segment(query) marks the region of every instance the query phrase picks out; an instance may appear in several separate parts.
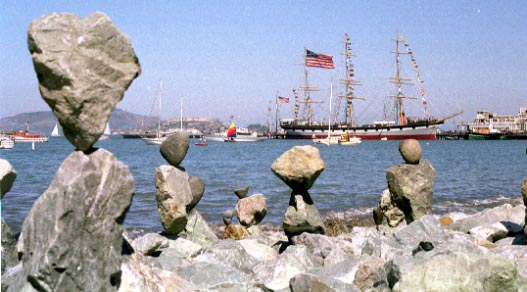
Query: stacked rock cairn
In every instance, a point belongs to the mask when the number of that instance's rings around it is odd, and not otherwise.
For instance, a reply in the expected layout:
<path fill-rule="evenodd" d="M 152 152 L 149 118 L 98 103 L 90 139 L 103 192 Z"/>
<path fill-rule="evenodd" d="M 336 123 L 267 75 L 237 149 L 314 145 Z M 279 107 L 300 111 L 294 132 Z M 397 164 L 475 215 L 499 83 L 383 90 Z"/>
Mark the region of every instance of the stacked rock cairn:
<path fill-rule="evenodd" d="M 394 166 L 389 168 L 386 173 L 386 177 L 389 188 L 383 191 L 378 207 L 374 209 L 373 214 L 375 223 L 379 226 L 382 222 L 385 216 L 389 226 L 394 227 L 398 225 L 405 219 L 407 224 L 422 217 L 427 214 L 431 213 L 433 201 L 433 188 L 435 177 L 435 170 L 429 161 L 421 157 L 422 151 L 419 142 L 413 139 L 400 141 L 399 147 L 399 151 L 405 163 Z"/>
<path fill-rule="evenodd" d="M 248 197 L 247 196 L 249 189 L 248 185 L 235 190 L 234 192 L 238 198 L 234 210 L 226 210 L 223 216 L 223 221 L 226 226 L 224 232 L 224 238 L 228 238 L 238 240 L 253 235 L 260 234 L 261 230 L 257 226 L 263 219 L 267 213 L 265 197 L 263 194 L 255 194 Z M 232 220 L 233 216 L 236 216 L 240 225 L 232 224 Z"/>
<path fill-rule="evenodd" d="M 325 167 L 324 161 L 322 160 L 318 149 L 312 146 L 295 146 L 284 153 L 274 161 L 271 167 L 273 173 L 288 185 L 292 190 L 287 210 L 284 216 L 283 225 L 283 230 L 289 239 L 304 232 L 310 233 L 325 234 L 325 227 L 318 211 L 308 191 L 312 186 Z"/>
<path fill-rule="evenodd" d="M 123 222 L 135 190 L 133 178 L 128 168 L 111 153 L 103 149 L 92 148 L 102 134 L 113 110 L 133 80 L 140 74 L 141 68 L 129 39 L 117 29 L 106 15 L 97 12 L 82 20 L 77 15 L 52 13 L 31 22 L 28 35 L 28 45 L 38 80 L 40 93 L 62 126 L 65 138 L 77 148 L 62 163 L 48 189 L 37 199 L 23 223 L 21 230 L 21 260 L 2 277 L 2 291 L 117 291 L 121 278 L 121 264 L 123 260 Z M 5 192 L 2 177 L 2 197 Z"/>
<path fill-rule="evenodd" d="M 177 235 L 185 230 L 187 236 L 193 241 L 206 245 L 211 245 L 219 240 L 211 228 L 197 210 L 196 207 L 203 195 L 205 190 L 205 185 L 202 179 L 196 176 L 189 176 L 185 170 L 180 164 L 186 156 L 189 146 L 189 136 L 184 132 L 177 132 L 167 137 L 160 147 L 160 153 L 170 165 L 165 165 L 159 166 L 156 170 L 155 180 L 158 211 L 165 235 Z"/>

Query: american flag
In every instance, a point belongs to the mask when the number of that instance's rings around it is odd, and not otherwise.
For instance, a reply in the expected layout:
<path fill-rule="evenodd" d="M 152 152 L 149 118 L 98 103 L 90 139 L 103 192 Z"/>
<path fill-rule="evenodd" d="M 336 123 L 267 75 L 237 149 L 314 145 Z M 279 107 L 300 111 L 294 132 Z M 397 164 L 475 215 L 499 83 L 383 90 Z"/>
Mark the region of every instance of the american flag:
<path fill-rule="evenodd" d="M 289 101 L 290 101 L 288 97 L 280 97 L 279 95 L 278 100 L 280 103 L 289 103 Z"/>
<path fill-rule="evenodd" d="M 332 59 L 333 57 L 329 55 L 320 54 L 310 51 L 311 50 L 306 50 L 305 66 L 307 67 L 311 67 L 329 69 L 335 69 L 334 64 Z"/>

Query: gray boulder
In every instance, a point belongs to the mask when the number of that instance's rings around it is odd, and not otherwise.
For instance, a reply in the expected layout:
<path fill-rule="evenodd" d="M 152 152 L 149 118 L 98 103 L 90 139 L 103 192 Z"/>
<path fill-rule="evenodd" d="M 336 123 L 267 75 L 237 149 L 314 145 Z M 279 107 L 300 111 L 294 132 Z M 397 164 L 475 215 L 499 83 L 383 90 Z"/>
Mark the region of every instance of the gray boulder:
<path fill-rule="evenodd" d="M 249 190 L 249 186 L 243 186 L 245 187 L 241 187 L 235 190 L 234 191 L 234 192 L 240 200 L 241 199 L 245 198 L 247 195 Z"/>
<path fill-rule="evenodd" d="M 295 146 L 284 153 L 277 159 L 273 163 L 271 167 L 273 173 L 288 185 L 294 191 L 298 193 L 303 193 L 310 189 L 313 184 L 325 167 L 324 161 L 322 160 L 318 149 L 312 146 Z"/>
<path fill-rule="evenodd" d="M 156 184 L 156 197 L 160 219 L 165 232 L 169 234 L 178 234 L 187 226 L 189 206 L 193 200 L 192 192 L 190 187 L 188 174 L 184 171 L 172 166 L 163 165 L 156 168 L 155 186 Z"/>
<path fill-rule="evenodd" d="M 10 191 L 13 184 L 15 180 L 17 175 L 16 171 L 8 161 L 3 159 L 0 159 L 0 191 L 1 199 L 8 192 Z"/>
<path fill-rule="evenodd" d="M 235 206 L 235 212 L 241 225 L 248 227 L 260 223 L 265 216 L 267 211 L 265 198 L 263 194 L 257 194 L 249 197 L 243 198 L 238 200 Z"/>
<path fill-rule="evenodd" d="M 289 286 L 290 279 L 302 273 L 306 272 L 310 269 L 316 267 L 316 263 L 305 246 L 290 246 L 278 257 L 271 260 L 259 263 L 254 269 L 256 276 L 263 284 L 269 290 L 273 291 L 285 288 Z"/>
<path fill-rule="evenodd" d="M 144 255 L 152 255 L 161 248 L 165 248 L 169 246 L 169 241 L 167 238 L 160 235 L 156 233 L 149 233 L 133 240 L 131 244 L 135 251 L 140 253 Z"/>
<path fill-rule="evenodd" d="M 160 146 L 160 152 L 164 159 L 168 162 L 173 166 L 177 167 L 185 157 L 187 153 L 190 143 L 188 135 L 184 131 L 179 131 L 174 133 L 167 137 L 165 141 L 164 140 Z"/>
<path fill-rule="evenodd" d="M 122 236 L 123 230 L 122 224 L 128 209 L 131 204 L 134 191 L 133 177 L 127 167 L 116 159 L 112 154 L 102 148 L 87 154 L 76 150 L 68 156 L 58 170 L 48 189 L 37 199 L 25 220 L 22 227 L 24 246 L 22 261 L 23 267 L 21 274 L 23 281 L 13 284 L 10 291 L 20 291 L 28 282 L 39 291 L 117 291 L 120 281 L 123 240 Z"/>
<path fill-rule="evenodd" d="M 391 200 L 391 194 L 388 188 L 381 193 L 381 197 L 379 203 L 379 207 L 382 213 L 387 219 L 388 225 L 391 227 L 395 227 L 399 225 L 405 218 L 404 214 Z"/>
<path fill-rule="evenodd" d="M 193 242 L 205 247 L 211 246 L 217 243 L 219 239 L 210 226 L 206 221 L 196 209 L 193 209 L 189 212 L 188 219 L 185 229 L 187 234 L 187 238 Z"/>
<path fill-rule="evenodd" d="M 504 291 L 518 291 L 518 286 L 516 280 L 516 276 L 517 272 L 513 262 L 501 257 L 490 255 L 481 255 L 458 253 L 452 253 L 448 254 L 440 254 L 421 264 L 417 265 L 406 273 L 401 274 L 401 279 L 393 286 L 393 291 Z"/>
<path fill-rule="evenodd" d="M 196 176 L 190 176 L 189 179 L 189 184 L 190 186 L 193 199 L 189 205 L 189 209 L 193 209 L 198 204 L 202 197 L 205 191 L 205 184 L 201 178 Z"/>
<path fill-rule="evenodd" d="M 464 218 L 456 220 L 453 224 L 449 225 L 448 228 L 457 231 L 467 232 L 479 226 L 487 225 L 491 225 L 499 222 L 505 226 L 510 233 L 519 233 L 524 223 L 525 213 L 525 206 L 521 205 L 513 206 L 509 204 L 503 204 L 505 205 L 498 206 L 491 209 L 487 209 Z"/>
<path fill-rule="evenodd" d="M 357 292 L 361 291 L 358 287 L 352 284 L 343 282 L 332 277 L 324 275 L 314 274 L 309 272 L 296 275 L 290 279 L 289 286 L 291 292 L 304 292 L 308 291 L 317 292 Z"/>
<path fill-rule="evenodd" d="M 10 229 L 6 222 L 1 217 L 1 252 L 0 256 L 1 260 L 1 274 L 3 275 L 6 269 L 16 265 L 18 262 L 18 255 L 16 247 L 16 240 L 12 234 Z"/>
<path fill-rule="evenodd" d="M 433 188 L 435 177 L 435 170 L 428 160 L 422 158 L 419 163 L 415 165 L 409 164 L 403 164 L 391 167 L 387 171 L 386 176 L 391 196 L 391 200 L 405 215 L 406 222 L 409 223 L 427 214 L 431 213 L 433 200 Z"/>
<path fill-rule="evenodd" d="M 314 204 L 310 196 L 306 191 L 304 194 L 295 194 L 294 191 L 291 195 L 291 199 L 283 220 L 283 227 L 284 231 L 289 238 L 293 236 L 298 235 L 304 232 L 321 234 L 325 234 L 325 229 L 324 224 L 317 209 Z"/>
<path fill-rule="evenodd" d="M 140 65 L 128 37 L 118 30 L 107 16 L 102 13 L 95 13 L 82 20 L 74 14 L 64 13 L 53 13 L 44 16 L 32 22 L 29 28 L 28 37 L 28 44 L 39 83 L 39 90 L 44 100 L 50 107 L 62 126 L 65 137 L 78 149 L 85 151 L 91 148 L 103 133 L 111 113 L 117 104 L 123 97 L 124 93 L 131 83 L 140 73 Z"/>
<path fill-rule="evenodd" d="M 402 157 L 405 161 L 406 163 L 413 164 L 418 164 L 421 158 L 422 153 L 420 145 L 418 141 L 414 139 L 405 139 L 407 140 L 402 140 L 399 144 L 399 151 Z"/>

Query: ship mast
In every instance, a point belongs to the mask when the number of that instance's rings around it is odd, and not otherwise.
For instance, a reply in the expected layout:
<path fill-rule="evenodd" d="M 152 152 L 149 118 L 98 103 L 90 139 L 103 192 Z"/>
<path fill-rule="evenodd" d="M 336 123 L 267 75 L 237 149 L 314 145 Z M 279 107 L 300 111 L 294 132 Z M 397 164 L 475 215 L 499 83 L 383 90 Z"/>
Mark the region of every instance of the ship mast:
<path fill-rule="evenodd" d="M 346 75 L 344 79 L 340 79 L 339 82 L 345 85 L 346 89 L 345 95 L 339 95 L 339 97 L 347 99 L 347 107 L 346 118 L 345 122 L 347 123 L 347 117 L 349 116 L 350 120 L 349 124 L 351 127 L 355 127 L 353 115 L 353 99 L 360 99 L 364 100 L 364 98 L 354 96 L 354 86 L 361 85 L 359 81 L 354 80 L 354 67 L 351 58 L 356 56 L 352 54 L 351 46 L 351 42 L 350 38 L 346 32 L 345 37 L 345 47 L 346 71 Z"/>
<path fill-rule="evenodd" d="M 313 124 L 312 123 L 313 116 L 311 104 L 316 103 L 324 103 L 322 102 L 313 101 L 312 102 L 310 93 L 313 91 L 320 91 L 319 87 L 314 87 L 309 85 L 309 73 L 307 69 L 307 67 L 305 67 L 305 86 L 301 87 L 299 87 L 299 89 L 304 91 L 304 95 L 305 97 L 304 101 L 299 101 L 299 103 L 303 103 L 307 104 L 308 120 L 307 118 L 308 124 L 309 125 Z M 304 49 L 304 57 L 307 58 L 307 49 Z M 304 60 L 304 64 L 306 64 L 306 60 Z"/>
<path fill-rule="evenodd" d="M 405 114 L 403 108 L 403 104 L 402 99 L 416 99 L 415 97 L 409 96 L 404 95 L 402 91 L 402 85 L 413 85 L 408 78 L 400 78 L 401 64 L 400 55 L 404 54 L 408 54 L 407 52 L 403 52 L 399 51 L 399 37 L 400 37 L 399 33 L 396 33 L 396 37 L 395 41 L 396 45 L 396 49 L 394 53 L 396 57 L 396 76 L 391 78 L 390 79 L 390 83 L 396 84 L 397 88 L 397 95 L 389 95 L 389 97 L 396 98 L 397 100 L 395 107 L 397 117 L 396 121 L 398 125 L 405 125 L 406 123 Z"/>

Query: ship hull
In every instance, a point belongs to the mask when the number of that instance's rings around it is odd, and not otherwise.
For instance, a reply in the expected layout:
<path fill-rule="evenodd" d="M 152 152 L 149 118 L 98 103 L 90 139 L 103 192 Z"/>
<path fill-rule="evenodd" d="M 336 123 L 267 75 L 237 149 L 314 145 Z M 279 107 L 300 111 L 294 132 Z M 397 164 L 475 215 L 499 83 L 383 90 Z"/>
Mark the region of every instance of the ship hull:
<path fill-rule="evenodd" d="M 331 136 L 338 136 L 347 133 L 351 137 L 357 137 L 363 140 L 401 140 L 406 139 L 429 140 L 435 140 L 437 137 L 437 130 L 438 124 L 428 124 L 430 125 L 404 126 L 380 127 L 364 127 L 344 128 L 336 127 L 331 130 Z M 327 127 L 325 130 L 319 127 L 299 126 L 301 127 L 289 126 L 282 126 L 285 132 L 285 139 L 317 139 L 326 138 L 328 134 Z"/>

